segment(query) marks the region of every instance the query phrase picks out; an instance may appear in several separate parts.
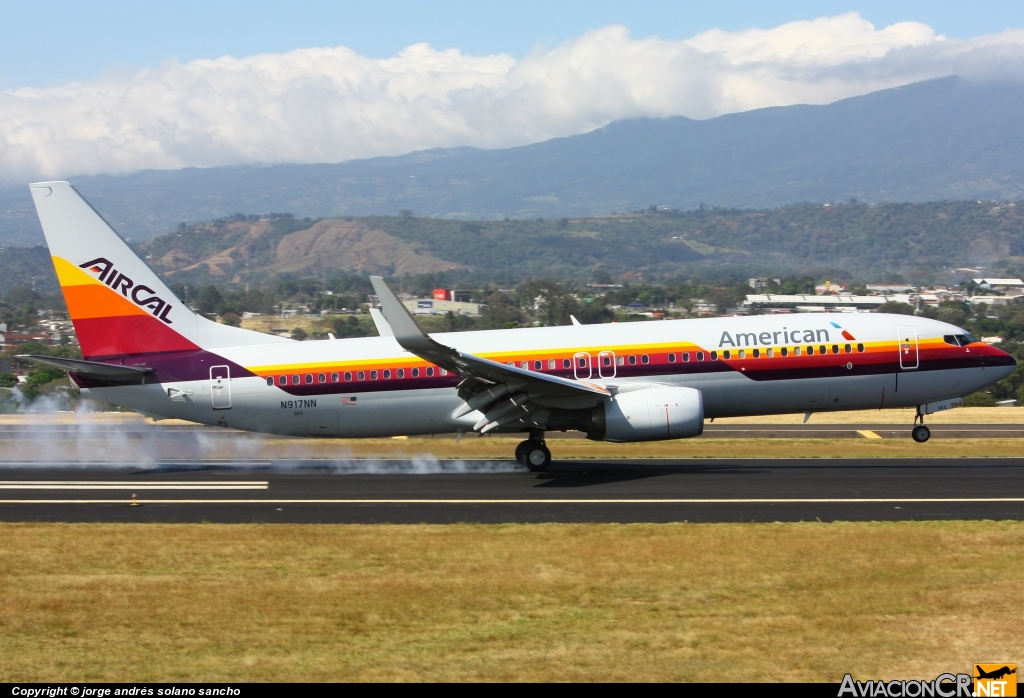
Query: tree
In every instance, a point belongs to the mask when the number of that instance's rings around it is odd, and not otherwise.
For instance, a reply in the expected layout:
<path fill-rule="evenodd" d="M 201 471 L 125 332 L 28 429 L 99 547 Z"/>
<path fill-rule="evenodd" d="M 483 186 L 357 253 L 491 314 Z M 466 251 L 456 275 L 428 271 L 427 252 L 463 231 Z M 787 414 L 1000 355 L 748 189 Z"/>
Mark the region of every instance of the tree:
<path fill-rule="evenodd" d="M 915 315 L 915 308 L 909 304 L 889 301 L 883 304 L 878 307 L 877 312 L 882 313 L 909 315 Z"/>
<path fill-rule="evenodd" d="M 196 298 L 196 309 L 200 312 L 206 314 L 217 313 L 224 303 L 224 298 L 215 285 L 209 285 L 201 288 Z"/>
<path fill-rule="evenodd" d="M 292 338 L 298 341 L 302 341 L 306 339 L 308 335 L 306 331 L 299 327 L 297 327 L 292 329 L 290 334 Z"/>
<path fill-rule="evenodd" d="M 226 325 L 236 327 L 240 326 L 240 317 L 236 313 L 230 312 L 226 312 L 221 317 L 221 322 Z"/>

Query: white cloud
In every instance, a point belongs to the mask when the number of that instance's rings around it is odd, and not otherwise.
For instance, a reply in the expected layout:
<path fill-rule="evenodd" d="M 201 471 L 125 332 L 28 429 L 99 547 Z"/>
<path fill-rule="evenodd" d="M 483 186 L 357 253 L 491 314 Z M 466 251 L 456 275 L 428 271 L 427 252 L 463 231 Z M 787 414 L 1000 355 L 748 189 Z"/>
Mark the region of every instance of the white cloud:
<path fill-rule="evenodd" d="M 1017 78 L 1024 75 L 1024 29 L 965 40 L 949 40 L 921 23 L 905 22 L 878 29 L 855 13 L 787 24 L 769 30 L 709 31 L 687 40 L 633 39 L 625 28 L 611 25 L 550 49 L 539 49 L 519 60 L 502 54 L 478 57 L 418 44 L 384 61 L 365 58 L 344 47 L 303 49 L 285 53 L 178 63 L 46 89 L 25 88 L 0 92 L 0 178 L 8 182 L 78 174 L 260 162 L 332 162 L 444 146 L 506 147 L 583 132 L 624 117 L 681 115 L 702 118 L 760 107 L 801 103 L 822 103 L 919 80 L 953 74 L 993 78 Z"/>

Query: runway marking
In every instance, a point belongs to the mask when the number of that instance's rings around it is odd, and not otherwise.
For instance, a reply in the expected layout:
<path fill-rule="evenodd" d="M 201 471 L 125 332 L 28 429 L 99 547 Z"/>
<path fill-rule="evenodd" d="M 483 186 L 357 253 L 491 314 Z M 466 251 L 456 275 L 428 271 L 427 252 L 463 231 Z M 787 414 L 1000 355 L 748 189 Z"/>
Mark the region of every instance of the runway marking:
<path fill-rule="evenodd" d="M 268 490 L 268 481 L 225 481 L 206 484 L 193 481 L 164 481 L 154 482 L 110 481 L 0 481 L 0 490 L 44 489 L 49 490 L 131 490 L 136 491 L 175 490 Z"/>
<path fill-rule="evenodd" d="M 884 437 L 882 437 L 873 431 L 869 430 L 858 430 L 857 433 L 866 438 L 871 439 L 880 439 Z"/>
<path fill-rule="evenodd" d="M 311 504 L 376 505 L 430 504 L 441 505 L 563 504 L 800 504 L 855 504 L 976 503 L 1024 503 L 1024 497 L 1001 497 L 997 498 L 803 498 L 755 499 L 522 499 L 159 499 L 137 500 L 137 504 L 173 504 L 178 505 L 201 504 Z M 9 500 L 0 499 L 1 504 L 128 504 L 130 499 L 81 499 L 77 500 L 55 499 Z"/>

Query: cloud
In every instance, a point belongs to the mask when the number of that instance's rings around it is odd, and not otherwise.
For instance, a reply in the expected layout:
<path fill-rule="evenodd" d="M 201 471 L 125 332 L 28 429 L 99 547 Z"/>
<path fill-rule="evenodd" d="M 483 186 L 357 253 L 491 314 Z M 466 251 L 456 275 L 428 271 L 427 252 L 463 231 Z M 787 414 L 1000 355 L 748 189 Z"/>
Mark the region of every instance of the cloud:
<path fill-rule="evenodd" d="M 802 103 L 822 103 L 951 73 L 978 78 L 1016 78 L 1024 74 L 1024 29 L 963 40 L 946 39 L 922 23 L 904 22 L 878 29 L 855 13 L 739 32 L 709 31 L 687 40 L 635 39 L 621 26 L 604 27 L 550 49 L 538 49 L 519 60 L 506 55 L 472 56 L 419 43 L 386 60 L 369 59 L 343 47 L 301 49 L 282 54 L 165 63 L 158 67 L 45 89 L 24 88 L 0 92 L 0 178 L 9 183 L 82 174 L 263 162 L 333 162 L 447 146 L 507 147 L 588 131 L 620 118 L 680 115 L 703 118 L 761 107 Z"/>

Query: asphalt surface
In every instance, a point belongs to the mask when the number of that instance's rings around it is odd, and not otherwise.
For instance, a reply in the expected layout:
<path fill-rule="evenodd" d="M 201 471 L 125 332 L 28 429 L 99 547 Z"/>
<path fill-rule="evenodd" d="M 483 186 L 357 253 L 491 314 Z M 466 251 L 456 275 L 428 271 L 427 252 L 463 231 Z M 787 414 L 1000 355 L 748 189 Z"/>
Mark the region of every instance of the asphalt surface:
<path fill-rule="evenodd" d="M 163 461 L 146 468 L 103 468 L 101 462 L 0 462 L 0 521 L 127 522 L 383 522 L 406 523 L 499 522 L 703 522 L 976 519 L 1024 519 L 1024 459 L 957 459 L 662 459 L 554 462 L 547 473 L 531 473 L 508 461 L 264 460 L 210 461 Z"/>
<path fill-rule="evenodd" d="M 92 436 L 99 437 L 114 433 L 127 439 L 174 439 L 198 433 L 212 439 L 231 439 L 241 433 L 257 438 L 261 436 L 235 430 L 199 425 L 125 425 L 87 424 L 83 425 L 0 425 L 0 440 L 45 440 L 78 438 Z M 768 424 L 722 424 L 706 423 L 703 438 L 900 438 L 909 439 L 913 424 L 794 424 L 790 425 Z M 928 424 L 933 438 L 1024 438 L 1024 424 Z M 546 438 L 584 438 L 583 434 L 551 432 Z M 455 438 L 455 434 L 445 434 L 435 438 Z"/>

